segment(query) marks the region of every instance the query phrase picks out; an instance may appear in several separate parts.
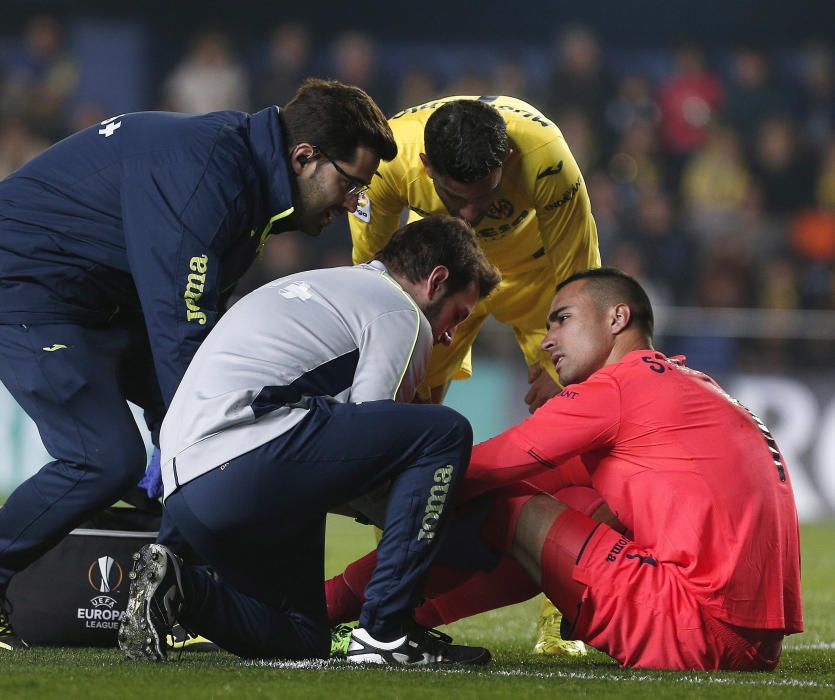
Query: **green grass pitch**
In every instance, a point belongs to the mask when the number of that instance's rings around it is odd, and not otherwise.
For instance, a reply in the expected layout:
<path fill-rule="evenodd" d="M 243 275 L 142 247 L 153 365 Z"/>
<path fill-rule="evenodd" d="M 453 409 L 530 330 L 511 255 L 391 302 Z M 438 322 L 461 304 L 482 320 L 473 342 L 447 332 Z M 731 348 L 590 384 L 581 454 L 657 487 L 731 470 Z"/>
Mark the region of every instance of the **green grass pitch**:
<path fill-rule="evenodd" d="M 0 699 L 26 698 L 71 700 L 105 698 L 159 700 L 170 698 L 260 698 L 317 697 L 349 700 L 438 697 L 463 699 L 591 696 L 624 698 L 781 697 L 835 697 L 835 522 L 802 527 L 804 608 L 807 632 L 788 638 L 780 667 L 773 674 L 683 673 L 621 670 L 608 656 L 595 652 L 580 660 L 533 656 L 529 652 L 532 645 L 538 601 L 529 602 L 456 623 L 446 630 L 458 641 L 488 646 L 494 653 L 494 663 L 477 670 L 428 670 L 356 669 L 343 662 L 293 663 L 243 661 L 224 653 L 185 653 L 166 664 L 125 663 L 116 649 L 38 648 L 23 653 L 0 654 Z M 368 550 L 373 540 L 371 531 L 338 517 L 329 522 L 327 566 L 329 575 L 340 570 L 345 563 Z"/>

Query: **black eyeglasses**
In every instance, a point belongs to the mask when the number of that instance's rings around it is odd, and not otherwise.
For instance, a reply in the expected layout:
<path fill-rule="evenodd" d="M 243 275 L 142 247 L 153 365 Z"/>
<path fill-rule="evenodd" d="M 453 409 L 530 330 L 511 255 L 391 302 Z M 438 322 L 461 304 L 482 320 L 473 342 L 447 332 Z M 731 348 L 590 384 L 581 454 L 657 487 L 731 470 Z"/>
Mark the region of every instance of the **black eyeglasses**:
<path fill-rule="evenodd" d="M 345 193 L 349 196 L 358 196 L 364 194 L 370 189 L 370 185 L 364 182 L 358 178 L 348 173 L 339 166 L 334 159 L 329 156 L 321 147 L 316 146 L 314 149 L 314 154 L 321 153 L 334 167 L 338 173 L 350 183 L 352 184 Z"/>

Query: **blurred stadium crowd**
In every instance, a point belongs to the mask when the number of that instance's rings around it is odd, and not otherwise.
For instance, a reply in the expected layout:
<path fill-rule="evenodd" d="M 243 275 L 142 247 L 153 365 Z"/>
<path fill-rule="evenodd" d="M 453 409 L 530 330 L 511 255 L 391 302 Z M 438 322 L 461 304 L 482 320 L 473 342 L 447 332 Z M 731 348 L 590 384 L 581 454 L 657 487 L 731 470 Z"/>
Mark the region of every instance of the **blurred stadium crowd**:
<path fill-rule="evenodd" d="M 216 30 L 195 34 L 151 84 L 148 108 L 200 112 L 229 108 L 254 111 L 270 104 L 284 104 L 304 77 L 315 74 L 363 86 L 388 114 L 445 95 L 505 94 L 525 99 L 558 123 L 586 177 L 597 222 L 604 262 L 626 269 L 647 284 L 657 305 L 835 311 L 835 55 L 830 45 L 805 45 L 774 54 L 757 47 L 735 46 L 707 51 L 694 44 L 640 50 L 603 47 L 593 32 L 578 26 L 561 31 L 550 45 L 497 48 L 486 43 L 455 46 L 385 44 L 354 30 L 322 44 L 304 24 L 279 25 L 258 43 L 237 48 L 232 37 Z M 0 176 L 5 176 L 55 140 L 109 116 L 100 105 L 75 99 L 81 66 L 59 21 L 45 16 L 31 19 L 22 36 L 5 38 L 10 49 L 0 55 Z M 241 291 L 299 269 L 350 263 L 350 240 L 345 222 L 337 222 L 317 240 L 294 235 L 274 237 Z M 831 365 L 832 342 L 812 353 L 821 366 Z M 780 363 L 789 346 L 771 343 L 765 355 Z"/>

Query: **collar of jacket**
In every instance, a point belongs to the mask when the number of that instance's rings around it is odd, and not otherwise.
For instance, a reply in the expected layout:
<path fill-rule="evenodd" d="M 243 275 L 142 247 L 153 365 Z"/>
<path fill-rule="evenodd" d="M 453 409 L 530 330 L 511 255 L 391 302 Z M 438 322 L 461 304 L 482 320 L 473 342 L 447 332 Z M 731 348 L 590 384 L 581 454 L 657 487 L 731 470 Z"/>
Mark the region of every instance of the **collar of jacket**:
<path fill-rule="evenodd" d="M 258 170 L 267 186 L 267 204 L 270 218 L 262 237 L 266 237 L 275 222 L 290 216 L 293 212 L 292 190 L 287 159 L 284 134 L 278 107 L 273 106 L 252 114 L 249 121 L 249 139 Z"/>

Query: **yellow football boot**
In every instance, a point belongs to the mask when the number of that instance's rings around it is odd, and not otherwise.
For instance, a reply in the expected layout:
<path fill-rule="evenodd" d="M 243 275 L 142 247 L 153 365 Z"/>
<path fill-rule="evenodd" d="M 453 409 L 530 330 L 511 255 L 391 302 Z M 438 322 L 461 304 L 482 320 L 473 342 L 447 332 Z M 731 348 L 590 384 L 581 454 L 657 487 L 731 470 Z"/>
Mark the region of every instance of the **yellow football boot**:
<path fill-rule="evenodd" d="M 537 627 L 537 639 L 533 650 L 534 654 L 548 654 L 558 656 L 577 657 L 587 655 L 586 645 L 581 641 L 575 640 L 564 640 L 561 636 L 560 628 L 562 620 L 562 614 L 551 602 L 547 597 L 543 597 Z"/>

